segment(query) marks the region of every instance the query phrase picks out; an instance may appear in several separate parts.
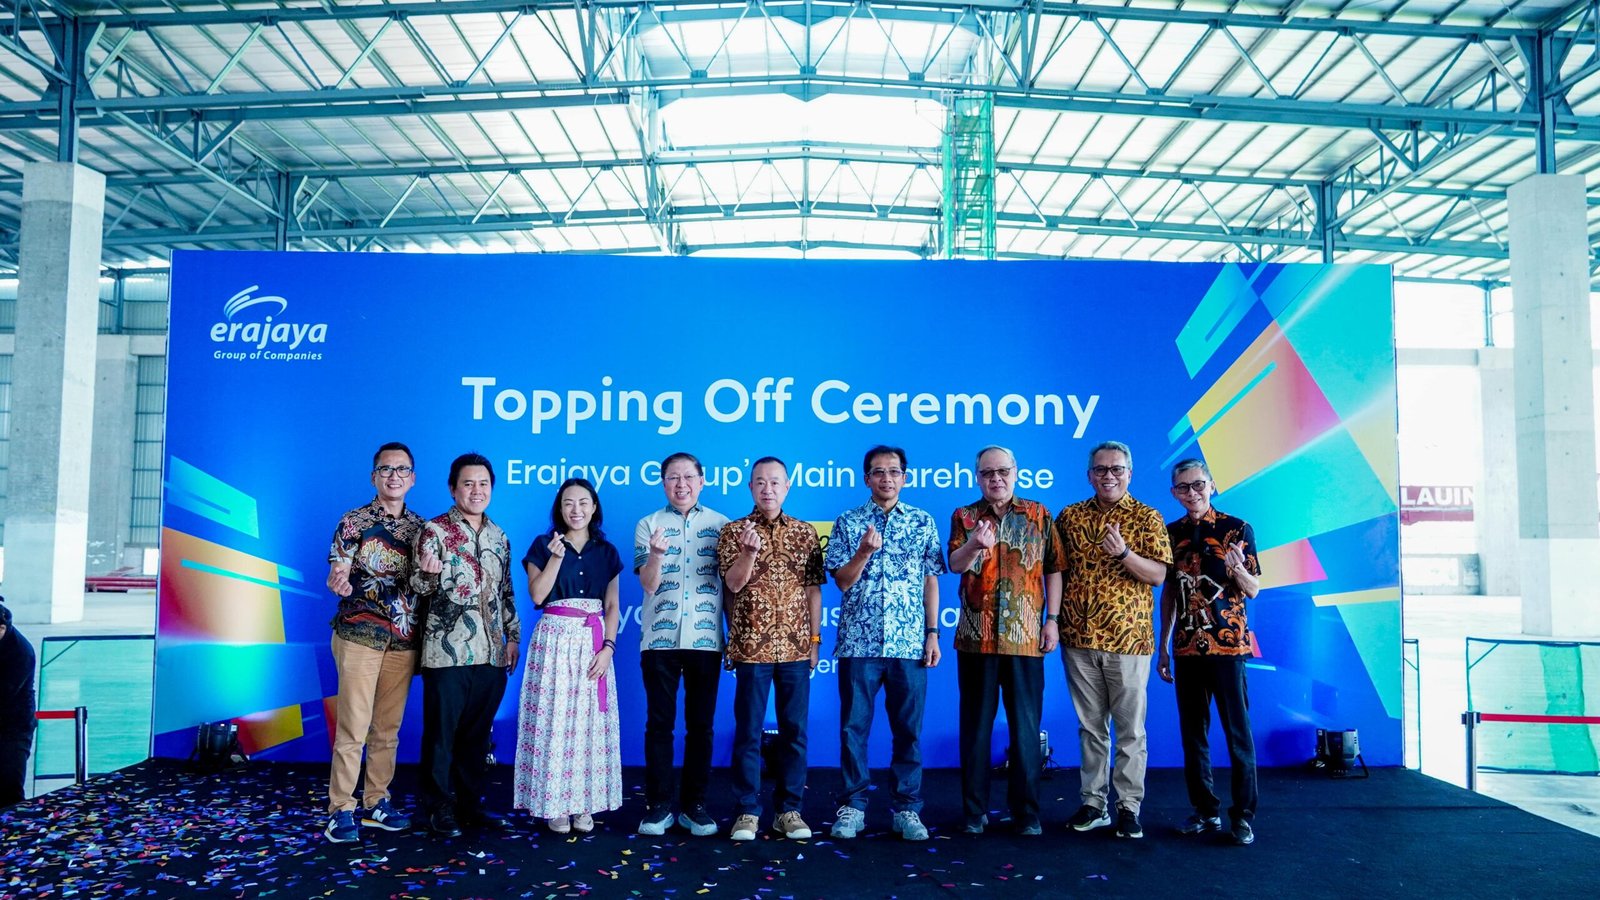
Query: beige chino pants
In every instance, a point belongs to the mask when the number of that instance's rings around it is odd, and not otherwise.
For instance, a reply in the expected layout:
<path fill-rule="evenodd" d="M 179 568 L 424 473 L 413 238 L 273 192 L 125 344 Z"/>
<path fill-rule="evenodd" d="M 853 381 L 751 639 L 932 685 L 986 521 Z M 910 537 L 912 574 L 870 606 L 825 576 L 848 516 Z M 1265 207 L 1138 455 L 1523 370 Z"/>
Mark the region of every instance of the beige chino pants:
<path fill-rule="evenodd" d="M 1108 786 L 1115 786 L 1118 806 L 1138 814 L 1143 800 L 1148 756 L 1146 738 L 1147 691 L 1151 657 L 1063 647 L 1062 655 L 1070 692 L 1080 727 L 1082 803 L 1106 810 L 1108 803 Z M 1113 774 L 1110 757 L 1112 725 L 1116 732 L 1116 760 Z"/>
<path fill-rule="evenodd" d="M 364 804 L 368 809 L 389 796 L 388 788 L 394 774 L 399 731 L 412 679 L 416 672 L 416 651 L 380 651 L 336 637 L 332 639 L 332 653 L 340 683 L 335 710 L 336 726 L 329 787 L 329 813 L 357 809 L 353 793 L 361 768 L 363 746 L 367 755 L 366 777 L 363 793 Z"/>

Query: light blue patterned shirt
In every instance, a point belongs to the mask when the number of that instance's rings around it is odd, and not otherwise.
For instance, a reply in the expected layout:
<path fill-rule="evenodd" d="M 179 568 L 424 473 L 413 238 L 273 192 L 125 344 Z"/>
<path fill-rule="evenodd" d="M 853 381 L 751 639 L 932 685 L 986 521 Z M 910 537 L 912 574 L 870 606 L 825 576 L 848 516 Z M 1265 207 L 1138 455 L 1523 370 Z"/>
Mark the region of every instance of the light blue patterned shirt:
<path fill-rule="evenodd" d="M 871 524 L 883 538 L 882 546 L 869 559 L 858 580 L 842 596 L 835 657 L 921 658 L 925 639 L 924 577 L 944 574 L 943 548 L 934 518 L 928 513 L 900 500 L 888 513 L 870 500 L 863 505 L 842 513 L 835 522 L 827 547 L 825 566 L 832 573 L 848 564 Z"/>
<path fill-rule="evenodd" d="M 661 581 L 653 594 L 644 598 L 641 619 L 641 650 L 686 649 L 722 652 L 724 645 L 723 616 L 723 582 L 716 550 L 721 529 L 729 521 L 726 516 L 698 504 L 685 514 L 668 505 L 642 518 L 635 527 L 633 571 L 639 572 L 648 560 L 650 539 L 657 527 L 663 530 L 668 547 L 661 566 Z"/>

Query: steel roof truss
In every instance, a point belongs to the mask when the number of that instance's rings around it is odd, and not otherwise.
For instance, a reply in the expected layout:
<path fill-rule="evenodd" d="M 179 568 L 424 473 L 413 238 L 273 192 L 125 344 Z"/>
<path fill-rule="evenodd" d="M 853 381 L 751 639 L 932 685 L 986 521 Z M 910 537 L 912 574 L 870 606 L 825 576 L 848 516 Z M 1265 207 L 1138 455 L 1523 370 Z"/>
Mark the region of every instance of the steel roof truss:
<path fill-rule="evenodd" d="M 1438 68 L 1438 74 L 1433 82 L 1423 94 L 1419 103 L 1424 106 L 1436 102 L 1435 94 L 1443 85 L 1447 77 L 1454 71 L 1455 67 L 1462 59 L 1468 49 L 1475 45 L 1468 42 L 1463 42 L 1458 44 Z M 1483 52 L 1497 63 L 1499 59 L 1485 49 Z M 1480 43 L 1476 46 L 1482 47 Z"/>
<path fill-rule="evenodd" d="M 771 160 L 764 160 L 763 165 L 771 176 L 775 178 L 784 189 L 797 212 L 804 213 L 805 207 L 805 195 L 803 190 L 798 192 L 794 188 L 783 175 L 781 169 Z M 855 176 L 857 183 L 870 198 L 871 192 L 860 180 L 859 176 Z M 852 170 L 852 175 L 856 174 Z"/>
<path fill-rule="evenodd" d="M 1114 203 L 1135 229 L 1139 228 L 1139 222 L 1132 212 L 1126 205 L 1116 188 L 1106 179 L 1102 177 L 1097 177 L 1097 181 L 1108 190 Z"/>
<path fill-rule="evenodd" d="M 584 84 L 593 84 L 597 80 L 595 72 L 575 58 L 565 35 L 556 28 L 552 28 L 550 20 L 554 14 L 541 12 L 534 14 L 533 18 L 545 32 L 571 67 L 576 77 Z M 591 30 L 586 30 L 580 34 L 581 44 L 578 55 L 592 63 L 593 57 L 593 40 L 595 32 Z"/>
<path fill-rule="evenodd" d="M 105 74 L 114 63 L 118 61 L 131 40 L 138 32 L 131 29 L 122 33 L 115 42 L 107 50 L 106 55 L 99 64 L 89 69 L 86 80 L 91 86 Z M 98 42 L 104 30 L 103 26 L 99 26 L 85 49 L 85 62 L 89 59 L 98 47 Z"/>
<path fill-rule="evenodd" d="M 1221 230 L 1225 234 L 1231 234 L 1231 230 L 1225 218 L 1217 210 L 1201 189 L 1199 185 L 1191 181 L 1182 182 L 1188 184 L 1192 191 L 1201 201 L 1217 221 Z"/>
<path fill-rule="evenodd" d="M 334 89 L 342 88 L 350 82 L 358 69 L 365 64 L 395 21 L 395 18 L 384 18 L 371 36 L 367 38 L 354 59 L 344 67 L 339 76 L 331 86 Z M 420 43 L 425 56 L 436 69 L 442 72 L 442 66 L 432 52 L 407 23 L 409 32 L 415 42 Z"/>
<path fill-rule="evenodd" d="M 1167 94 L 1207 44 L 1214 33 L 1220 29 L 1208 27 L 1203 35 L 1193 43 L 1187 53 L 1174 68 L 1166 80 L 1155 92 L 1161 94 Z M 1221 29 L 1238 50 L 1242 58 L 1248 61 L 1249 57 L 1226 29 Z M 1257 70 L 1258 76 L 1273 94 L 1278 95 L 1272 88 L 1269 80 Z M 1251 63 L 1253 69 L 1255 64 Z"/>
<path fill-rule="evenodd" d="M 1347 181 L 1347 195 L 1352 197 L 1356 191 L 1366 191 L 1367 195 L 1336 218 L 1336 223 L 1342 223 L 1366 209 L 1374 202 L 1380 201 L 1423 176 L 1432 168 L 1452 159 L 1467 149 L 1498 133 L 1498 129 L 1474 134 L 1456 134 L 1453 139 L 1435 141 L 1421 160 L 1412 157 L 1404 162 L 1409 171 L 1402 175 L 1396 175 L 1395 166 L 1381 167 L 1377 174 L 1377 182 L 1364 181 L 1359 188 Z M 1388 140 L 1384 138 L 1385 145 L 1397 150 Z M 1376 132 L 1381 138 L 1382 132 Z"/>
<path fill-rule="evenodd" d="M 1402 89 L 1390 77 L 1385 66 L 1377 60 L 1365 42 L 1359 35 L 1352 34 L 1348 36 L 1368 62 L 1379 79 L 1387 86 L 1390 91 L 1401 104 L 1406 106 L 1413 105 Z"/>
<path fill-rule="evenodd" d="M 1507 246 L 1505 242 L 1501 238 L 1499 231 L 1491 224 L 1477 203 L 1470 198 L 1467 198 L 1467 202 L 1491 238 L 1500 249 L 1505 250 Z"/>
<path fill-rule="evenodd" d="M 1128 71 L 1130 75 L 1139 85 L 1145 94 L 1154 93 L 1146 81 L 1139 72 L 1137 66 L 1130 60 L 1105 26 L 1096 18 L 1090 18 L 1090 23 L 1099 31 L 1106 45 Z M 1022 83 L 1020 78 L 1017 83 Z"/>
<path fill-rule="evenodd" d="M 1005 174 L 1010 176 L 1015 192 L 1021 195 L 1033 211 L 1034 215 L 1041 224 L 1046 223 L 1048 219 L 1040 204 L 1029 192 L 1015 169 L 1002 170 L 1001 174 Z"/>
<path fill-rule="evenodd" d="M 1208 28 L 1201 40 L 1196 42 L 1196 49 L 1203 44 L 1213 30 L 1219 31 L 1224 35 L 1235 50 L 1244 64 L 1250 69 L 1257 79 L 1273 98 L 1278 98 L 1282 96 L 1272 83 L 1271 79 L 1260 68 L 1255 61 L 1251 52 L 1240 43 L 1229 27 L 1222 26 L 1214 29 Z"/>
<path fill-rule="evenodd" d="M 251 27 L 244 40 L 239 43 L 222 67 L 215 73 L 204 91 L 207 95 L 216 93 L 224 81 L 233 71 L 242 60 L 245 54 L 256 41 L 265 26 L 260 23 L 255 23 Z"/>
<path fill-rule="evenodd" d="M 74 20 L 62 18 L 52 6 L 27 0 L 2 0 L 0 9 L 9 15 L 0 19 L 0 46 L 31 65 L 56 85 L 70 80 L 73 68 L 66 59 L 71 49 L 62 30 L 76 27 Z M 23 36 L 30 33 L 39 35 L 50 49 L 51 60 L 34 53 Z M 48 17 L 42 14 L 46 11 L 45 7 L 53 14 Z"/>
<path fill-rule="evenodd" d="M 1429 229 L 1422 239 L 1423 244 L 1431 243 L 1436 237 L 1441 228 L 1450 220 L 1452 215 L 1465 199 L 1458 196 L 1453 199 L 1436 221 L 1433 227 Z"/>

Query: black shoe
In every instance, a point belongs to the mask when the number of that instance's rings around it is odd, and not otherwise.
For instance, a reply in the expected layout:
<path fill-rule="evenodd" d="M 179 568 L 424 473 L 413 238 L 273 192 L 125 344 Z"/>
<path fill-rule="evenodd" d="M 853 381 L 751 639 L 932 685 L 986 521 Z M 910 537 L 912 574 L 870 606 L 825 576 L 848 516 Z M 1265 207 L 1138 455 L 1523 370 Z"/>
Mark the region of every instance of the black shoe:
<path fill-rule="evenodd" d="M 506 817 L 496 812 L 481 808 L 463 808 L 459 814 L 459 821 L 464 825 L 486 831 L 503 831 L 510 827 Z"/>
<path fill-rule="evenodd" d="M 715 835 L 718 830 L 718 823 L 701 804 L 694 804 L 684 809 L 677 817 L 677 823 L 688 830 L 693 836 L 706 836 Z"/>
<path fill-rule="evenodd" d="M 1084 832 L 1111 824 L 1111 820 L 1107 811 L 1085 803 L 1068 821 L 1068 825 L 1074 830 Z"/>
<path fill-rule="evenodd" d="M 674 818 L 670 805 L 664 804 L 648 805 L 644 816 L 637 827 L 637 834 L 648 836 L 660 836 L 665 834 L 668 828 L 673 824 Z"/>
<path fill-rule="evenodd" d="M 1232 824 L 1231 834 L 1233 843 L 1240 846 L 1247 846 L 1253 843 L 1256 838 L 1250 821 L 1242 819 L 1235 819 Z"/>
<path fill-rule="evenodd" d="M 442 837 L 453 838 L 462 836 L 462 831 L 453 812 L 448 809 L 438 809 L 429 816 L 429 828 L 436 835 Z"/>
<path fill-rule="evenodd" d="M 1216 815 L 1206 815 L 1197 813 L 1188 818 L 1177 830 L 1181 835 L 1198 835 L 1220 833 L 1222 829 L 1221 819 Z"/>
<path fill-rule="evenodd" d="M 1144 833 L 1137 813 L 1129 809 L 1121 808 L 1118 812 L 1116 835 L 1121 838 L 1139 839 L 1143 837 Z"/>
<path fill-rule="evenodd" d="M 969 817 L 966 821 L 963 830 L 964 834 L 971 834 L 975 835 L 983 833 L 988 822 L 987 814 L 983 814 L 976 817 Z"/>

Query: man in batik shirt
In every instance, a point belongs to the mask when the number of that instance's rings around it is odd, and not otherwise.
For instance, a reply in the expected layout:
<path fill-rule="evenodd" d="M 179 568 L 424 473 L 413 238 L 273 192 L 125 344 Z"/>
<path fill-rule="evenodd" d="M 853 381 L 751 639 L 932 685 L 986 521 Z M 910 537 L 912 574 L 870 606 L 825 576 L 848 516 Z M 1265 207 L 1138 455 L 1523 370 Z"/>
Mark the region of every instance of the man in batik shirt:
<path fill-rule="evenodd" d="M 663 835 L 673 822 L 673 749 L 679 685 L 683 692 L 684 746 L 677 823 L 696 836 L 715 835 L 719 826 L 704 806 L 711 769 L 715 713 L 720 684 L 723 642 L 723 580 L 716 547 L 728 517 L 699 503 L 705 479 L 700 461 L 688 452 L 677 452 L 662 461 L 662 486 L 668 503 L 638 520 L 634 540 L 634 567 L 642 587 L 640 666 L 646 695 L 645 752 L 646 810 L 637 832 L 648 836 Z"/>
<path fill-rule="evenodd" d="M 487 774 L 485 760 L 495 714 L 504 693 L 507 678 L 519 655 L 520 629 L 510 571 L 511 556 L 507 535 L 486 515 L 495 479 L 490 460 L 471 452 L 452 461 L 449 482 L 454 504 L 448 512 L 427 521 L 418 537 L 413 587 L 428 597 L 428 615 L 422 627 L 421 661 L 424 691 L 424 732 L 422 744 L 421 779 L 432 831 L 444 837 L 460 836 L 460 825 L 501 828 L 504 819 L 483 807 L 483 789 Z"/>
<path fill-rule="evenodd" d="M 1172 471 L 1172 493 L 1188 513 L 1167 525 L 1175 562 L 1163 589 L 1158 671 L 1163 680 L 1175 684 L 1188 794 L 1196 812 L 1179 829 L 1182 834 L 1197 835 L 1221 832 L 1220 801 L 1214 790 L 1208 736 L 1211 703 L 1214 699 L 1230 757 L 1232 786 L 1231 839 L 1243 846 L 1254 842 L 1253 819 L 1258 797 L 1253 736 L 1249 719 L 1245 665 L 1254 652 L 1245 606 L 1260 590 L 1260 569 L 1253 530 L 1246 521 L 1217 510 L 1211 503 L 1214 486 L 1208 467 L 1199 459 L 1179 461 Z"/>
<path fill-rule="evenodd" d="M 417 661 L 415 634 L 416 597 L 411 587 L 412 546 L 423 520 L 405 506 L 405 497 L 415 481 L 413 456 L 404 443 L 384 443 L 374 456 L 370 479 L 377 493 L 372 502 L 344 514 L 335 530 L 329 554 L 328 588 L 340 598 L 332 624 L 332 654 L 338 677 L 326 837 L 333 842 L 354 841 L 358 836 L 357 823 L 393 832 L 409 827 L 409 818 L 390 803 L 389 785 L 394 774 L 399 731 Z M 360 813 L 353 791 L 361 768 L 363 745 L 368 758 Z"/>
<path fill-rule="evenodd" d="M 1060 635 L 1069 688 L 1080 725 L 1082 805 L 1068 822 L 1074 830 L 1087 831 L 1110 824 L 1109 787 L 1115 784 L 1118 808 L 1116 834 L 1127 839 L 1144 836 L 1140 818 L 1148 753 L 1145 729 L 1150 658 L 1154 651 L 1153 587 L 1164 580 L 1172 554 L 1164 522 L 1156 510 L 1134 499 L 1127 491 L 1132 475 L 1132 451 L 1123 443 L 1108 440 L 1091 450 L 1087 478 L 1095 494 L 1062 510 L 1056 521 L 1066 559 Z M 1111 724 L 1115 723 L 1116 761 L 1111 775 Z"/>
<path fill-rule="evenodd" d="M 791 839 L 809 839 L 812 832 L 800 814 L 807 772 L 806 745 L 810 674 L 817 664 L 821 622 L 820 586 L 824 577 L 821 541 L 814 527 L 781 511 L 790 486 L 786 464 L 775 457 L 764 457 L 751 466 L 749 484 L 756 508 L 748 515 L 724 526 L 718 544 L 719 563 L 729 595 L 726 604 L 729 631 L 726 660 L 736 673 L 735 730 L 732 766 L 738 816 L 729 831 L 733 841 L 754 840 L 760 823 L 761 745 L 769 688 L 776 694 L 778 728 L 774 777 L 775 832 Z"/>
<path fill-rule="evenodd" d="M 960 611 L 954 643 L 957 654 L 960 697 L 960 747 L 965 833 L 980 834 L 986 826 L 991 774 L 990 744 L 999 697 L 1004 697 L 1009 728 L 1008 802 L 1014 829 L 1021 835 L 1040 835 L 1038 780 L 1044 763 L 1039 739 L 1044 676 L 1043 656 L 1057 646 L 1063 560 L 1047 506 L 1014 496 L 1018 464 L 1009 449 L 992 445 L 979 452 L 976 465 L 982 499 L 954 511 L 948 545 L 950 571 L 960 572 Z"/>
<path fill-rule="evenodd" d="M 842 594 L 836 651 L 840 697 L 842 793 L 831 836 L 852 839 L 864 828 L 870 778 L 867 749 L 876 696 L 882 689 L 893 743 L 892 831 L 907 840 L 928 840 L 928 830 L 920 819 L 922 770 L 920 736 L 925 705 L 927 670 L 940 661 L 938 576 L 945 572 L 939 533 L 932 515 L 899 499 L 905 478 L 906 454 L 900 447 L 878 446 L 866 452 L 863 468 L 871 493 L 869 501 L 838 516 L 830 536 L 824 561 Z"/>

